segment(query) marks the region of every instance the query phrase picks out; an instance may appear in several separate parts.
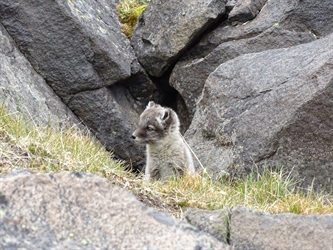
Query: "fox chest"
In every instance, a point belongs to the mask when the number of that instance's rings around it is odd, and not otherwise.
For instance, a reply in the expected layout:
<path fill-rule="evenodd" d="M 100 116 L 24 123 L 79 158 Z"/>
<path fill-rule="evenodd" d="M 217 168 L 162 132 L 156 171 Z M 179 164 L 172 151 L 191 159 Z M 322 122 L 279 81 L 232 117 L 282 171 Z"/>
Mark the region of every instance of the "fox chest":
<path fill-rule="evenodd" d="M 156 168 L 161 168 L 159 169 L 173 167 L 180 168 L 184 166 L 185 162 L 185 155 L 184 150 L 180 147 L 168 147 L 170 148 L 165 148 L 158 150 L 151 150 L 147 152 L 148 156 L 148 160 L 151 167 Z"/>

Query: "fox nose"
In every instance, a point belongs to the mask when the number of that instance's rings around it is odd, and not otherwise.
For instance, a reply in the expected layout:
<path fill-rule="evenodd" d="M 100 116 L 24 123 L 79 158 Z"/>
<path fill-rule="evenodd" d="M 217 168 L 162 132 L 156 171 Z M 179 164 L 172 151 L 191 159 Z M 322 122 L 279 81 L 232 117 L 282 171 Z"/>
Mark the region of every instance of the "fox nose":
<path fill-rule="evenodd" d="M 136 139 L 136 136 L 132 135 L 131 137 L 132 139 Z"/>

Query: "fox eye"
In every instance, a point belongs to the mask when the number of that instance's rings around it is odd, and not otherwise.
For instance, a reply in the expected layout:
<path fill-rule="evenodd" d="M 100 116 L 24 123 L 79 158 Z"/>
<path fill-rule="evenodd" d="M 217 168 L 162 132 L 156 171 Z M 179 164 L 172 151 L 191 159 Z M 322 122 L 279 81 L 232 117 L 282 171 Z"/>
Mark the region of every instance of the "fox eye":
<path fill-rule="evenodd" d="M 149 126 L 148 125 L 146 129 L 148 130 L 146 131 L 153 131 L 154 129 L 154 127 L 150 125 Z"/>

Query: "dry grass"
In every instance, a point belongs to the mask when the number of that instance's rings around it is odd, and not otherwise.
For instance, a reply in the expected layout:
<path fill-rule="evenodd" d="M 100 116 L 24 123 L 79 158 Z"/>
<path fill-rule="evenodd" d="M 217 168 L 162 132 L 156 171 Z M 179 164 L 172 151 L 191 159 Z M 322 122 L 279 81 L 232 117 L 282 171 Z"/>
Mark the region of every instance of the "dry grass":
<path fill-rule="evenodd" d="M 71 127 L 64 129 L 48 127 L 38 127 L 20 115 L 7 112 L 5 108 L 0 107 L 0 173 L 5 173 L 15 168 L 24 168 L 33 170 L 39 172 L 49 172 L 70 171 L 89 172 L 98 174 L 106 177 L 115 176 L 120 176 L 122 178 L 127 178 L 131 175 L 124 170 L 124 163 L 113 161 L 110 153 L 105 150 L 97 141 L 90 137 L 88 131 L 85 132 L 75 127 Z"/>
<path fill-rule="evenodd" d="M 316 193 L 310 190 L 306 193 L 297 190 L 295 181 L 282 170 L 274 171 L 266 169 L 260 174 L 253 173 L 245 179 L 232 182 L 225 180 L 214 180 L 207 174 L 184 176 L 180 178 L 172 178 L 165 183 L 157 181 L 149 183 L 125 170 L 124 163 L 114 161 L 110 153 L 105 150 L 99 143 L 90 137 L 88 133 L 81 131 L 74 127 L 64 129 L 47 127 L 38 127 L 25 119 L 21 115 L 9 113 L 4 108 L 0 107 L 0 173 L 5 173 L 17 168 L 30 169 L 36 172 L 51 172 L 70 171 L 89 172 L 103 176 L 115 184 L 125 187 L 137 196 L 137 198 L 148 205 L 181 218 L 182 210 L 188 207 L 195 207 L 205 209 L 213 209 L 230 208 L 239 205 L 265 212 L 280 213 L 288 212 L 300 214 L 318 214 L 333 213 L 333 205 L 331 196 Z"/>
<path fill-rule="evenodd" d="M 308 190 L 307 194 L 296 189 L 296 183 L 290 176 L 286 175 L 282 169 L 276 172 L 265 169 L 262 174 L 253 174 L 244 179 L 239 180 L 232 182 L 225 180 L 214 180 L 207 174 L 202 175 L 188 176 L 172 179 L 165 184 L 158 182 L 152 183 L 154 194 L 161 197 L 171 204 L 176 204 L 179 208 L 178 213 L 181 213 L 182 208 L 193 207 L 212 210 L 216 209 L 229 208 L 239 205 L 264 212 L 277 213 L 316 214 L 322 214 L 333 213 L 333 207 L 332 196 L 316 193 L 312 190 Z"/>

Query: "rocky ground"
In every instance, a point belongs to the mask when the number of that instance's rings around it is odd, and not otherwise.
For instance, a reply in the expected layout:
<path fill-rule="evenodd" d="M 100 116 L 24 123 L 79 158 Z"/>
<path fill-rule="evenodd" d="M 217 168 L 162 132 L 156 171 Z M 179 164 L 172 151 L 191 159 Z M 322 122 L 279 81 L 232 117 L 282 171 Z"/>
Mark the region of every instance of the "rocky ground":
<path fill-rule="evenodd" d="M 133 143 L 130 138 L 141 112 L 149 100 L 174 108 L 180 117 L 185 137 L 210 174 L 217 178 L 226 175 L 237 178 L 246 176 L 254 165 L 261 170 L 266 165 L 283 166 L 305 191 L 314 186 L 317 191 L 332 191 L 332 143 L 333 25 L 333 6 L 331 0 L 259 0 L 245 1 L 195 0 L 186 2 L 153 0 L 140 17 L 130 41 L 121 32 L 114 1 L 105 0 L 69 1 L 34 0 L 17 3 L 9 0 L 0 0 L 0 100 L 14 113 L 22 113 L 33 119 L 35 124 L 65 126 L 80 123 L 82 127 L 88 128 L 107 149 L 114 152 L 115 158 L 125 160 L 133 169 L 142 170 L 144 165 L 144 148 Z M 145 206 L 125 190 L 114 186 L 103 178 L 90 175 L 67 172 L 56 174 L 30 174 L 25 171 L 0 177 L 0 244 L 8 249 L 22 247 L 27 249 L 40 248 L 54 249 L 139 248 L 151 249 L 161 247 L 173 249 L 229 249 L 231 244 L 234 249 L 329 249 L 332 245 L 332 216 L 282 214 L 276 215 L 261 213 L 237 206 L 229 211 L 196 211 L 185 216 L 195 227 Z M 21 169 L 29 165 L 27 152 L 0 129 L 1 149 L 1 167 L 6 169 L 11 158 L 10 152 L 15 152 L 17 167 Z M 137 191 L 137 197 L 146 203 L 173 213 L 177 207 L 149 194 L 149 190 Z M 215 236 L 201 232 L 199 227 Z M 210 217 L 216 224 L 206 222 Z"/>

